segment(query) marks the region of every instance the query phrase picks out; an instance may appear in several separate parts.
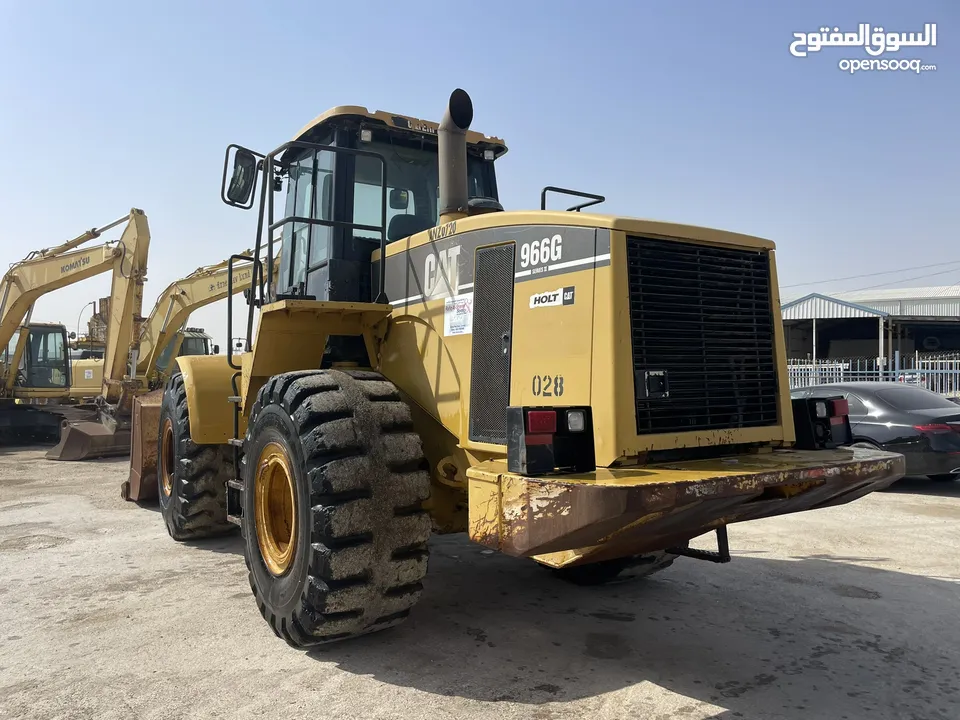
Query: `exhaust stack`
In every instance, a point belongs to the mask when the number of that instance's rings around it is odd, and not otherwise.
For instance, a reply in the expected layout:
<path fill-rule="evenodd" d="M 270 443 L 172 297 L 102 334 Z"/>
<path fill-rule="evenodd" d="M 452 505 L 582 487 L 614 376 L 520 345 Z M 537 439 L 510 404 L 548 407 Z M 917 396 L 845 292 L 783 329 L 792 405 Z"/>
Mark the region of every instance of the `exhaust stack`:
<path fill-rule="evenodd" d="M 468 216 L 468 178 L 467 167 L 466 134 L 473 119 L 473 110 L 472 101 L 466 91 L 458 88 L 451 94 L 447 108 L 439 125 L 438 133 L 439 171 L 439 203 L 441 224 Z"/>

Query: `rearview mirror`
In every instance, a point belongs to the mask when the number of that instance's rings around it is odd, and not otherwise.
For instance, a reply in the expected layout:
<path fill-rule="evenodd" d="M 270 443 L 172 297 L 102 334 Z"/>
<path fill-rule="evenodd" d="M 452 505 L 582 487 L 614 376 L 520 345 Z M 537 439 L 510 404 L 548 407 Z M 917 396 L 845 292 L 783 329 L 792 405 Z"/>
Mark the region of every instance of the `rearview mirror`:
<path fill-rule="evenodd" d="M 253 152 L 237 146 L 231 146 L 236 148 L 233 158 L 233 164 L 230 182 L 223 199 L 229 204 L 244 208 L 252 207 L 252 197 L 258 170 L 257 156 Z M 223 169 L 226 176 L 226 161 Z M 230 147 L 227 152 L 229 157 Z"/>
<path fill-rule="evenodd" d="M 76 337 L 77 337 L 75 332 L 70 332 L 69 335 L 69 339 L 72 340 L 76 339 Z"/>
<path fill-rule="evenodd" d="M 395 188 L 390 191 L 389 200 L 389 205 L 391 209 L 402 210 L 407 210 L 409 203 L 409 195 L 407 190 L 398 188 Z"/>
<path fill-rule="evenodd" d="M 219 345 L 215 344 L 213 347 L 213 354 L 215 355 L 219 355 L 220 351 Z"/>

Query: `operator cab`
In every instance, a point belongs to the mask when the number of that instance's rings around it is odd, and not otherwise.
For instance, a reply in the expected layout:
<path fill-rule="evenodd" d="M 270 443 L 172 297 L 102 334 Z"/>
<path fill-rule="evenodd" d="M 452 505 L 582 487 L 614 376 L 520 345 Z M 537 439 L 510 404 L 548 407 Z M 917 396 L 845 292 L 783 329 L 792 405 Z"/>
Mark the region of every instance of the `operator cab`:
<path fill-rule="evenodd" d="M 67 332 L 62 325 L 33 323 L 28 326 L 28 335 L 25 347 L 18 366 L 15 387 L 45 389 L 65 389 L 69 387 L 70 375 Z M 2 356 L 3 364 L 8 367 L 15 357 L 21 331 L 17 329 Z"/>
<path fill-rule="evenodd" d="M 326 112 L 301 131 L 296 140 L 329 147 L 341 147 L 377 153 L 383 158 L 292 147 L 281 155 L 279 177 L 284 183 L 284 218 L 306 218 L 348 223 L 354 227 L 289 222 L 283 226 L 279 293 L 303 294 L 321 300 L 372 301 L 374 291 L 370 286 L 370 257 L 380 244 L 382 215 L 383 168 L 386 164 L 386 214 L 387 244 L 439 225 L 439 177 L 437 124 L 381 112 L 369 113 L 362 108 L 342 107 Z M 468 138 L 468 193 L 478 211 L 500 209 L 493 161 L 507 150 L 501 141 L 472 132 Z"/>
<path fill-rule="evenodd" d="M 177 349 L 177 356 L 214 355 L 219 354 L 219 345 L 213 345 L 211 353 L 210 336 L 201 328 L 187 327 L 181 332 L 182 340 L 179 344 L 174 340 L 168 343 L 161 352 L 157 359 L 155 369 L 160 372 L 164 372 L 166 368 L 170 366 L 173 352 Z"/>
<path fill-rule="evenodd" d="M 386 243 L 395 242 L 440 224 L 438 123 L 352 106 L 339 106 L 323 114 L 301 130 L 293 145 L 271 155 L 274 176 L 261 185 L 273 191 L 262 206 L 264 231 L 281 236 L 281 265 L 274 298 L 301 297 L 307 299 L 356 302 L 372 302 L 376 291 L 371 282 L 371 256 L 380 246 L 384 215 L 383 170 L 386 166 Z M 493 162 L 508 150 L 502 140 L 467 130 L 468 205 L 471 214 L 501 210 Z M 239 148 L 229 190 L 224 200 L 241 208 L 248 199 L 252 207 L 253 179 L 268 166 L 249 157 L 244 164 Z M 232 194 L 239 185 L 250 194 Z M 298 146 L 303 143 L 330 149 Z"/>

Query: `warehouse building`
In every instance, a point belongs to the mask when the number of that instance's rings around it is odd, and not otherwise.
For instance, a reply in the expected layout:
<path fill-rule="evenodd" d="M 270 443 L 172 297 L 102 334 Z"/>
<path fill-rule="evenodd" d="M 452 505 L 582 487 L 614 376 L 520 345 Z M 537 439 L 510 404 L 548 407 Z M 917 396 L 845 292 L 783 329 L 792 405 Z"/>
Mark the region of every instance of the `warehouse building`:
<path fill-rule="evenodd" d="M 837 293 L 830 295 L 814 293 L 782 303 L 782 314 L 788 358 L 810 361 L 853 358 L 894 358 L 895 354 L 906 355 L 944 353 L 960 353 L 960 285 L 937 287 L 905 288 Z"/>

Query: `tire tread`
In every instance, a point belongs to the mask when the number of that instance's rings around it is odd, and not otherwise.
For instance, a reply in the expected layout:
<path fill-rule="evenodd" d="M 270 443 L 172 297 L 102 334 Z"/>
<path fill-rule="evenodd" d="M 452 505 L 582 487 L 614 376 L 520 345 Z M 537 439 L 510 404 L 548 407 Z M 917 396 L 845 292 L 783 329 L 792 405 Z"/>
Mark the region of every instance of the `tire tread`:
<path fill-rule="evenodd" d="M 304 473 L 311 504 L 310 553 L 306 582 L 297 608 L 286 617 L 273 616 L 259 589 L 247 554 L 248 577 L 260 611 L 278 636 L 295 647 L 306 647 L 344 639 L 395 626 L 404 620 L 421 595 L 428 564 L 427 544 L 433 527 L 421 504 L 430 496 L 430 479 L 420 437 L 415 431 L 411 413 L 396 387 L 376 371 L 324 369 L 280 374 L 263 385 L 251 412 L 248 428 L 253 429 L 261 412 L 268 406 L 280 406 L 292 421 L 303 452 Z M 244 460 L 243 479 L 252 486 L 254 479 Z M 250 430 L 245 444 L 252 442 Z"/>

